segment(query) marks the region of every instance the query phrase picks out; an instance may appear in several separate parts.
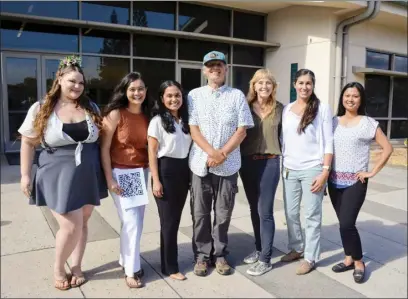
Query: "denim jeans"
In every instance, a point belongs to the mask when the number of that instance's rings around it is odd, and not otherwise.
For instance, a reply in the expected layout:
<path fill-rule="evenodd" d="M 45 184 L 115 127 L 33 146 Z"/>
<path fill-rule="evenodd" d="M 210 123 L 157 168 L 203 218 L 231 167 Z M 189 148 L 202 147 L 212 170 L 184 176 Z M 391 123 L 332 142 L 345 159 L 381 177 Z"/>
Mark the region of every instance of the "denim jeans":
<path fill-rule="evenodd" d="M 288 235 L 288 249 L 300 252 L 304 252 L 305 259 L 311 262 L 317 261 L 320 256 L 320 236 L 322 216 L 322 203 L 324 190 L 313 194 L 310 190 L 312 183 L 317 176 L 321 174 L 323 166 L 319 165 L 305 170 L 287 170 L 284 166 L 282 172 L 283 178 L 284 202 Z M 304 214 L 306 223 L 305 232 L 305 241 L 303 238 L 300 220 L 300 205 L 302 199 L 304 202 Z"/>
<path fill-rule="evenodd" d="M 240 174 L 246 195 L 250 208 L 252 224 L 254 230 L 256 250 L 261 251 L 260 257 L 260 261 L 269 263 L 272 255 L 274 235 L 275 233 L 275 224 L 273 212 L 275 195 L 279 181 L 280 167 L 280 161 L 279 157 L 268 159 L 262 159 L 254 160 L 252 156 L 244 156 L 242 159 L 242 166 L 240 170 Z"/>

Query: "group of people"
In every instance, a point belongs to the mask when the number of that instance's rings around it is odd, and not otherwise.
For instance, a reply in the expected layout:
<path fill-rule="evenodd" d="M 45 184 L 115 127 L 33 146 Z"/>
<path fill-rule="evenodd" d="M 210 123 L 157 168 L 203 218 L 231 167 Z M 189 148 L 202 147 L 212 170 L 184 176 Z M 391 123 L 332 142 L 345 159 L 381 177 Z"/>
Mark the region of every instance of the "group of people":
<path fill-rule="evenodd" d="M 363 86 L 355 81 L 343 87 L 338 106 L 337 116 L 333 117 L 329 107 L 315 95 L 315 75 L 311 70 L 302 69 L 297 72 L 293 83 L 297 94 L 296 101 L 285 106 L 276 99 L 277 83 L 269 69 L 258 69 L 251 79 L 247 97 L 239 90 L 226 85 L 227 63 L 223 53 L 212 51 L 203 57 L 203 72 L 208 85 L 191 90 L 187 97 L 178 81 L 168 80 L 161 84 L 152 108 L 147 101 L 147 84 L 140 73 L 132 72 L 125 76 L 115 88 L 110 101 L 102 111 L 84 93 L 86 83 L 79 57 L 71 56 L 61 61 L 52 86 L 44 99 L 32 105 L 19 131 L 22 136 L 21 149 L 21 188 L 32 204 L 49 207 L 59 224 L 54 267 L 55 287 L 61 290 L 78 287 L 87 281 L 80 267 L 87 239 L 88 221 L 95 206 L 110 193 L 114 201 L 121 222 L 119 262 L 123 269 L 127 286 L 131 288 L 142 287 L 143 270 L 140 261 L 140 244 L 146 203 L 127 199 L 138 179 L 137 193 L 147 189 L 149 173 L 152 191 L 157 205 L 161 228 L 160 235 L 161 272 L 177 280 L 187 279 L 178 267 L 178 248 L 177 237 L 182 213 L 189 190 L 193 232 L 192 244 L 195 263 L 194 274 L 204 277 L 212 265 L 220 275 L 231 275 L 232 269 L 227 261 L 228 231 L 238 190 L 237 181 L 240 175 L 249 205 L 255 240 L 255 249 L 243 261 L 252 266 L 246 272 L 257 277 L 273 269 L 271 262 L 275 229 L 273 208 L 277 186 L 282 176 L 285 211 L 290 252 L 282 257 L 283 263 L 303 258 L 296 271 L 300 276 L 314 270 L 320 254 L 320 235 L 322 219 L 322 201 L 327 186 L 338 220 L 346 259 L 332 268 L 335 273 L 353 269 L 354 281 L 363 282 L 365 269 L 360 238 L 355 223 L 367 191 L 367 181 L 381 170 L 392 152 L 392 147 L 376 121 L 365 114 L 366 99 Z M 369 150 L 373 139 L 384 149 L 374 169 L 369 171 Z M 42 145 L 34 177 L 31 172 L 36 147 Z M 300 201 L 304 202 L 305 230 L 304 239 L 300 222 Z M 71 255 L 71 274 L 67 274 L 64 264 Z M 215 216 L 211 222 L 211 210 Z M 124 181 L 123 173 L 129 174 Z"/>

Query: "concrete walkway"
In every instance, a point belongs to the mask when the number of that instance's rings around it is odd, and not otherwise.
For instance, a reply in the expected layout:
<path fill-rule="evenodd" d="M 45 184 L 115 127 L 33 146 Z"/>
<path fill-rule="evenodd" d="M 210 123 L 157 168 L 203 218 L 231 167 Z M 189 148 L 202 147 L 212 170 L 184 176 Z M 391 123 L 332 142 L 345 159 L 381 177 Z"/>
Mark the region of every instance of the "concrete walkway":
<path fill-rule="evenodd" d="M 1 297 L 64 298 L 109 297 L 140 298 L 144 297 L 167 298 L 221 298 L 225 297 L 242 298 L 305 297 L 315 298 L 320 297 L 359 298 L 364 297 L 407 298 L 407 171 L 403 168 L 386 168 L 369 182 L 368 197 L 358 218 L 358 226 L 362 240 L 368 279 L 366 283 L 359 285 L 354 283 L 351 272 L 336 274 L 331 271 L 332 266 L 343 258 L 337 220 L 328 196 L 324 200 L 322 235 L 322 258 L 316 271 L 304 276 L 298 276 L 294 273 L 298 263 L 284 264 L 279 262 L 281 256 L 287 252 L 287 236 L 282 197 L 282 189 L 280 185 L 275 204 L 276 231 L 273 258 L 274 269 L 261 277 L 251 277 L 245 273 L 249 266 L 242 263 L 242 259 L 254 249 L 254 244 L 248 207 L 242 185 L 238 194 L 230 229 L 229 246 L 230 254 L 228 259 L 235 269 L 233 275 L 225 277 L 213 271 L 205 278 L 194 276 L 193 271 L 191 241 L 192 233 L 190 211 L 188 201 L 185 207 L 179 233 L 179 257 L 180 269 L 189 279 L 181 282 L 162 276 L 160 271 L 159 230 L 159 219 L 155 202 L 152 198 L 146 211 L 142 241 L 142 266 L 145 271 L 145 288 L 129 290 L 125 284 L 122 271 L 117 261 L 119 249 L 119 221 L 111 198 L 104 199 L 102 205 L 96 209 L 90 221 L 89 242 L 84 256 L 83 269 L 89 281 L 81 287 L 63 292 L 53 288 L 52 266 L 54 258 L 55 233 L 58 227 L 56 221 L 47 209 L 30 206 L 19 189 L 19 167 L 6 165 L 3 158 L 1 168 Z"/>

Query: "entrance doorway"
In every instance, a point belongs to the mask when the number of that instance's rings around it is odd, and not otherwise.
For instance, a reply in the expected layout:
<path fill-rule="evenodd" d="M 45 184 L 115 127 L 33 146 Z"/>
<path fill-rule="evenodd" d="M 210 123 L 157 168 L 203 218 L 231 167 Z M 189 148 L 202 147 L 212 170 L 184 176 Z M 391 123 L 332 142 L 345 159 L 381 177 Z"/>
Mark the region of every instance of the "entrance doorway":
<path fill-rule="evenodd" d="M 180 63 L 179 62 L 177 69 L 177 79 L 180 83 L 182 86 L 185 93 L 186 94 L 188 94 L 191 90 L 195 88 L 200 87 L 206 84 L 206 80 L 202 72 L 202 67 L 200 64 Z"/>
<path fill-rule="evenodd" d="M 53 55 L 49 55 L 3 52 L 1 55 L 2 75 L 3 73 L 2 84 L 2 110 L 1 114 L 2 122 L 2 150 L 5 152 L 18 152 L 20 149 L 20 145 L 18 129 L 21 125 L 25 118 L 28 110 L 32 104 L 44 97 L 51 86 L 58 68 L 60 60 L 63 56 Z"/>

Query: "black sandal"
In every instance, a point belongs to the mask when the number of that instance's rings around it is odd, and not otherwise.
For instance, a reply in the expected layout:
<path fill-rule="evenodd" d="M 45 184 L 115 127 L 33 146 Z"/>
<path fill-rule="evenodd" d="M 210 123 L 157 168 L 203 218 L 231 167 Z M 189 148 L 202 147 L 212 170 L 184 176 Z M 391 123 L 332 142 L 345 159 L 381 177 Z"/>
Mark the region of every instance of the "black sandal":
<path fill-rule="evenodd" d="M 354 281 L 357 283 L 362 283 L 364 281 L 365 273 L 365 264 L 363 261 L 364 270 L 356 269 L 354 270 L 353 275 Z"/>
<path fill-rule="evenodd" d="M 351 264 L 347 266 L 342 262 L 337 264 L 332 267 L 332 271 L 336 273 L 341 273 L 346 271 L 351 270 L 355 268 L 354 263 L 354 262 Z"/>

